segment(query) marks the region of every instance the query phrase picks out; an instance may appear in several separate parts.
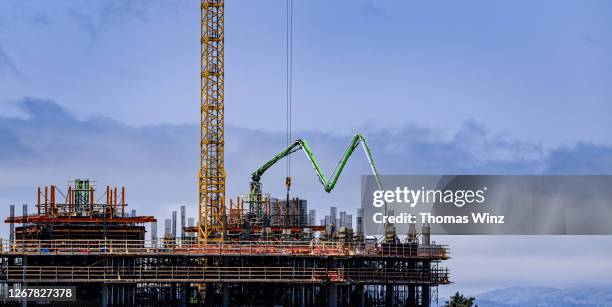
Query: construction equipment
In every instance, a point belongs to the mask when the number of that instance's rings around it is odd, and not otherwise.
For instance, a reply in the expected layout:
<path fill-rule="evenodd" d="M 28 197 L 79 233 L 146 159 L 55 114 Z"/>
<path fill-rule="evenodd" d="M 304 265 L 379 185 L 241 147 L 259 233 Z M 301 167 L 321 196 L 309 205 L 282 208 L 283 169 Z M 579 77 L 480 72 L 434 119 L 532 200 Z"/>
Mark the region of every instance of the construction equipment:
<path fill-rule="evenodd" d="M 226 175 L 224 167 L 224 0 L 201 0 L 200 43 L 201 47 L 200 68 L 201 72 L 200 81 L 200 156 L 198 218 L 198 237 L 200 242 L 206 243 L 210 241 L 222 241 L 224 237 L 226 220 L 225 215 L 225 187 Z"/>
<path fill-rule="evenodd" d="M 260 179 L 265 172 L 277 162 L 295 152 L 302 149 L 311 163 L 318 177 L 326 192 L 331 192 L 335 186 L 339 177 L 349 158 L 358 146 L 361 143 L 373 173 L 377 182 L 378 188 L 382 190 L 382 182 L 375 166 L 370 149 L 364 136 L 360 134 L 356 134 L 353 138 L 350 144 L 339 161 L 329 178 L 324 175 L 307 141 L 299 139 L 280 152 L 267 162 L 252 173 L 250 188 L 250 200 L 251 204 L 261 204 L 261 200 L 262 196 Z"/>

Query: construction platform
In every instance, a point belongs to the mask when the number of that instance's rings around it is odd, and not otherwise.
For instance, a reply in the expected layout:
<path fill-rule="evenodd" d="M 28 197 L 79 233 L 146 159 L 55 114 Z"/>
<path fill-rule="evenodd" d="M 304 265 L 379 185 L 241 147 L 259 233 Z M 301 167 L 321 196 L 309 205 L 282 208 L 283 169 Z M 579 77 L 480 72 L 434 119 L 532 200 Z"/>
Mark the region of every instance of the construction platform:
<path fill-rule="evenodd" d="M 184 208 L 181 213 L 181 236 L 176 234 L 176 213 L 166 221 L 165 235 L 158 240 L 156 218 L 126 212 L 125 190 L 107 187 L 102 196 L 107 201 L 96 204 L 93 185 L 85 180 L 75 180 L 64 194 L 55 188 L 39 189 L 40 198 L 34 214 L 28 215 L 26 205 L 21 216 L 14 216 L 14 205 L 6 221 L 11 227 L 10 239 L 0 241 L 0 291 L 5 294 L 8 288 L 51 285 L 76 286 L 78 302 L 65 302 L 64 305 L 118 306 L 130 305 L 137 306 L 271 306 L 429 306 L 437 301 L 437 285 L 449 284 L 449 271 L 439 263 L 449 258 L 449 247 L 431 242 L 427 227 L 422 235 L 417 235 L 416 228 L 401 242 L 390 229 L 385 239 L 363 238 L 359 216 L 355 236 L 345 213 L 340 219 L 335 217 L 335 207 L 323 221 L 323 225 L 313 225 L 314 215 L 308 216 L 304 201 L 290 201 L 263 207 L 264 222 L 259 222 L 238 200 L 230 212 L 228 239 L 224 242 L 200 244 L 193 233 L 194 229 L 185 224 Z M 9 301 L 5 299 L 4 305 L 34 305 L 41 302 Z M 151 239 L 145 239 L 145 223 L 151 223 Z M 55 193 L 65 195 L 61 203 L 55 201 Z"/>

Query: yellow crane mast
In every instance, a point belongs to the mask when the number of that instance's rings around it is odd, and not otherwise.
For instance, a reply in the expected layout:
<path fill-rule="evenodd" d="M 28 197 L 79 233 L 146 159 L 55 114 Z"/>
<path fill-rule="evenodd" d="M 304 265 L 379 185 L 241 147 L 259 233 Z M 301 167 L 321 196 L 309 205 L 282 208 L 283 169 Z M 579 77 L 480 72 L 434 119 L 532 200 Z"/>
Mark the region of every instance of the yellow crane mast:
<path fill-rule="evenodd" d="M 223 241 L 225 232 L 225 187 L 226 175 L 224 165 L 224 0 L 201 0 L 201 18 L 200 31 L 201 49 L 200 68 L 201 72 L 200 93 L 201 116 L 200 121 L 200 150 L 198 235 L 199 241 L 203 243 Z"/>

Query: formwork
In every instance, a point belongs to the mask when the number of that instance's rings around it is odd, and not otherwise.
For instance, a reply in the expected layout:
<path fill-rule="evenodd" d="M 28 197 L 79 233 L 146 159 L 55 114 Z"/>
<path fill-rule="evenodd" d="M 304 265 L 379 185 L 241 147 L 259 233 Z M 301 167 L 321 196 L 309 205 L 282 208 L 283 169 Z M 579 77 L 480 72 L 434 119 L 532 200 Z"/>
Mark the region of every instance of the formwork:
<path fill-rule="evenodd" d="M 185 225 L 185 219 L 181 213 L 182 232 L 170 231 L 161 239 L 145 239 L 145 223 L 157 224 L 153 217 L 126 214 L 125 191 L 108 187 L 101 197 L 107 201 L 97 204 L 92 195 L 95 190 L 92 185 L 86 209 L 83 201 L 77 201 L 66 195 L 61 203 L 55 202 L 52 189 L 40 189 L 41 198 L 33 215 L 9 216 L 6 220 L 13 228 L 10 239 L 1 241 L 0 276 L 3 292 L 9 287 L 23 287 L 43 285 L 76 285 L 78 303 L 62 303 L 66 305 L 117 306 L 129 305 L 146 306 L 164 305 L 169 306 L 271 306 L 429 306 L 435 301 L 438 285 L 450 283 L 448 271 L 440 262 L 449 258 L 449 247 L 431 243 L 429 237 L 412 235 L 402 241 L 393 236 L 376 241 L 367 240 L 343 226 L 331 233 L 329 225 L 308 225 L 313 218 L 304 218 L 306 201 L 290 200 L 283 202 L 270 199 L 271 206 L 265 205 L 261 213 L 265 218 L 261 221 L 238 200 L 232 203 L 228 215 L 228 239 L 223 242 L 200 244 L 193 234 L 194 229 Z M 275 202 L 286 209 L 273 209 Z M 71 183 L 68 195 L 76 193 Z M 5 301 L 6 305 L 22 303 Z M 270 223 L 270 217 L 279 221 Z"/>

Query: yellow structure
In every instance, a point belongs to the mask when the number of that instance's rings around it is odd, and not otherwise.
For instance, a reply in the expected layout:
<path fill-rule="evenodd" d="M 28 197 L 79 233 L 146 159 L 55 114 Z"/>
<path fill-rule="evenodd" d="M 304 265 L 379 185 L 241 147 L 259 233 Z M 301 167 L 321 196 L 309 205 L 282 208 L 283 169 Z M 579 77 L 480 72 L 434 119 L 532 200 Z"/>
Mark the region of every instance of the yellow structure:
<path fill-rule="evenodd" d="M 201 119 L 199 190 L 199 203 L 198 236 L 201 243 L 224 241 L 226 216 L 225 209 L 225 187 L 226 175 L 224 165 L 224 0 L 201 0 L 201 25 L 200 29 L 201 51 L 200 67 L 201 73 L 200 101 L 201 109 Z"/>

